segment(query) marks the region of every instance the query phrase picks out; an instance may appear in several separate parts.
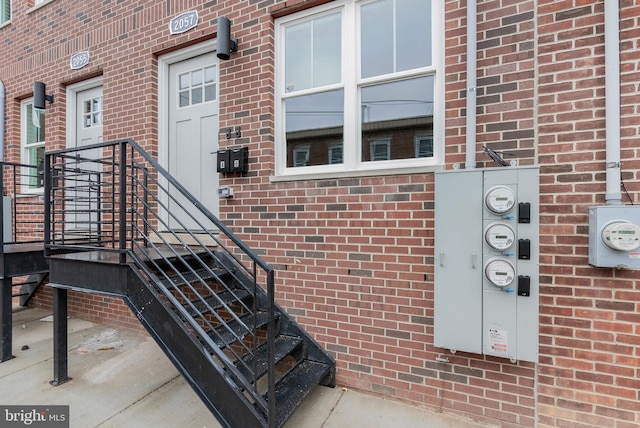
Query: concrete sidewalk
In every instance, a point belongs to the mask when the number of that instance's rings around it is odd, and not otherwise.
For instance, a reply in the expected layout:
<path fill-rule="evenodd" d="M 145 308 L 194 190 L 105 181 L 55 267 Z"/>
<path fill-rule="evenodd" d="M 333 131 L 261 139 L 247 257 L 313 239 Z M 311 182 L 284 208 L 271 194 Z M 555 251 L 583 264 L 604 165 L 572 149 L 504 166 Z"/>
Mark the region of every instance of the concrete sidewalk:
<path fill-rule="evenodd" d="M 151 338 L 142 334 L 116 330 L 77 319 L 69 319 L 69 375 L 73 380 L 55 388 L 48 383 L 53 378 L 52 327 L 50 312 L 39 309 L 29 309 L 14 307 L 13 354 L 16 358 L 0 364 L 0 405 L 70 405 L 70 424 L 71 428 L 110 427 L 161 428 L 186 427 L 219 427 L 218 423 Z M 484 426 L 459 417 L 439 413 L 339 387 L 334 388 L 318 387 L 285 425 L 286 428 L 343 428 L 347 427 L 370 428 L 382 427 L 479 428 Z"/>

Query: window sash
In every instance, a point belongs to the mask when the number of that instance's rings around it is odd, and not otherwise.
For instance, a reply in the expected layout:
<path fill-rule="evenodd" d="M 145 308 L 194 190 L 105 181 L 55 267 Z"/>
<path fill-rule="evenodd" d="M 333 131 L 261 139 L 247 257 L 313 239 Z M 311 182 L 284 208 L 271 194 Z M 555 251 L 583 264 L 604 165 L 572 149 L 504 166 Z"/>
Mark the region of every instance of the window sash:
<path fill-rule="evenodd" d="M 43 186 L 42 179 L 42 172 L 44 164 L 45 142 L 45 127 L 44 112 L 34 108 L 32 99 L 22 101 L 21 108 L 21 163 L 25 165 L 35 166 L 36 169 L 25 167 L 21 173 L 21 181 L 22 191 L 26 193 L 42 191 Z"/>
<path fill-rule="evenodd" d="M 433 19 L 430 36 L 433 48 L 428 66 L 386 74 L 360 78 L 360 48 L 357 44 L 359 29 L 350 30 L 359 24 L 359 4 L 351 0 L 341 0 L 314 8 L 312 13 L 305 11 L 281 18 L 277 22 L 276 44 L 277 48 L 276 89 L 276 176 L 287 176 L 342 173 L 357 174 L 386 169 L 432 168 L 443 163 L 444 121 L 444 88 L 442 74 L 444 53 L 443 40 L 444 7 L 438 2 L 433 2 L 432 9 Z M 430 76 L 433 82 L 433 117 L 430 118 L 434 143 L 434 154 L 430 157 L 414 157 L 414 139 L 419 134 L 413 135 L 407 143 L 408 157 L 382 162 L 365 161 L 363 150 L 368 143 L 363 142 L 360 105 L 360 92 L 364 87 L 418 77 Z M 309 166 L 293 168 L 290 157 L 292 154 L 290 147 L 287 151 L 285 105 L 290 98 L 315 94 L 339 89 L 344 92 L 344 113 L 342 163 L 332 163 L 330 154 L 325 164 L 314 165 L 312 160 Z M 342 77 L 338 83 L 295 91 L 288 90 L 284 72 L 286 59 L 285 55 L 284 36 L 287 26 L 294 25 L 324 14 L 335 13 L 337 10 L 342 14 L 342 56 L 341 73 Z"/>
<path fill-rule="evenodd" d="M 0 24 L 2 24 L 11 20 L 11 0 L 0 0 Z"/>

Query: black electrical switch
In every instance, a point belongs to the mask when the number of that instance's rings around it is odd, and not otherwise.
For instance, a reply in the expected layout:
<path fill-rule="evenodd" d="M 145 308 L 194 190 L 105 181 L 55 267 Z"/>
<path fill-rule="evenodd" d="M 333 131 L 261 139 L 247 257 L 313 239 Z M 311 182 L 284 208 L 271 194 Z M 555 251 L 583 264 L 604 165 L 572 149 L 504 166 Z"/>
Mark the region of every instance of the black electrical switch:
<path fill-rule="evenodd" d="M 531 208 L 530 203 L 526 202 L 521 202 L 518 206 L 518 223 L 530 223 L 531 219 L 530 208 Z"/>
<path fill-rule="evenodd" d="M 518 259 L 525 260 L 529 260 L 531 257 L 531 249 L 530 240 L 528 239 L 519 239 L 518 242 Z"/>
<path fill-rule="evenodd" d="M 521 275 L 519 276 L 518 277 L 518 285 L 517 294 L 520 296 L 530 297 L 530 277 Z"/>

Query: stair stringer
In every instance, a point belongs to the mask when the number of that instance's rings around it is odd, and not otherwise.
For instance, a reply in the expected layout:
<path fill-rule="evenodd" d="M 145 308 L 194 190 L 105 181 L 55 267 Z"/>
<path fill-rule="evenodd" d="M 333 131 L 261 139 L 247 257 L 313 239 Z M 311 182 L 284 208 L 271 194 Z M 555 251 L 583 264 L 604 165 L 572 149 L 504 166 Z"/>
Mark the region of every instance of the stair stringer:
<path fill-rule="evenodd" d="M 173 312 L 166 308 L 160 297 L 149 282 L 140 276 L 139 271 L 132 265 L 127 283 L 128 292 L 122 297 L 138 319 L 199 397 L 223 427 L 267 427 L 267 422 L 245 398 L 241 389 L 234 385 L 233 381 L 220 365 L 215 362 L 205 348 L 193 335 L 185 329 L 184 325 Z"/>

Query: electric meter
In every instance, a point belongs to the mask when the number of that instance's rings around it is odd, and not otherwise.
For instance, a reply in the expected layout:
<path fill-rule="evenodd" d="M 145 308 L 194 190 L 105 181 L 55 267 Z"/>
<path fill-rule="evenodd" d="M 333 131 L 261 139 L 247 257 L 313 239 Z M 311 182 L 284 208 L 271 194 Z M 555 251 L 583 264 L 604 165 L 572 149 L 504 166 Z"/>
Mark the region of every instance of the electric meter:
<path fill-rule="evenodd" d="M 511 284 L 515 277 L 515 269 L 513 265 L 506 260 L 498 258 L 493 258 L 488 261 L 485 267 L 485 275 L 491 284 L 498 287 L 503 288 Z"/>
<path fill-rule="evenodd" d="M 512 189 L 504 186 L 497 186 L 488 191 L 485 197 L 485 203 L 488 209 L 494 213 L 501 214 L 508 212 L 515 204 L 515 195 Z"/>
<path fill-rule="evenodd" d="M 485 232 L 485 241 L 491 248 L 497 251 L 502 251 L 511 247 L 515 240 L 515 232 L 510 226 L 501 223 L 497 223 L 488 226 Z"/>
<path fill-rule="evenodd" d="M 639 226 L 628 221 L 618 220 L 607 224 L 603 229 L 601 234 L 602 240 L 608 247 L 614 250 L 629 252 L 640 248 L 640 228 Z"/>

